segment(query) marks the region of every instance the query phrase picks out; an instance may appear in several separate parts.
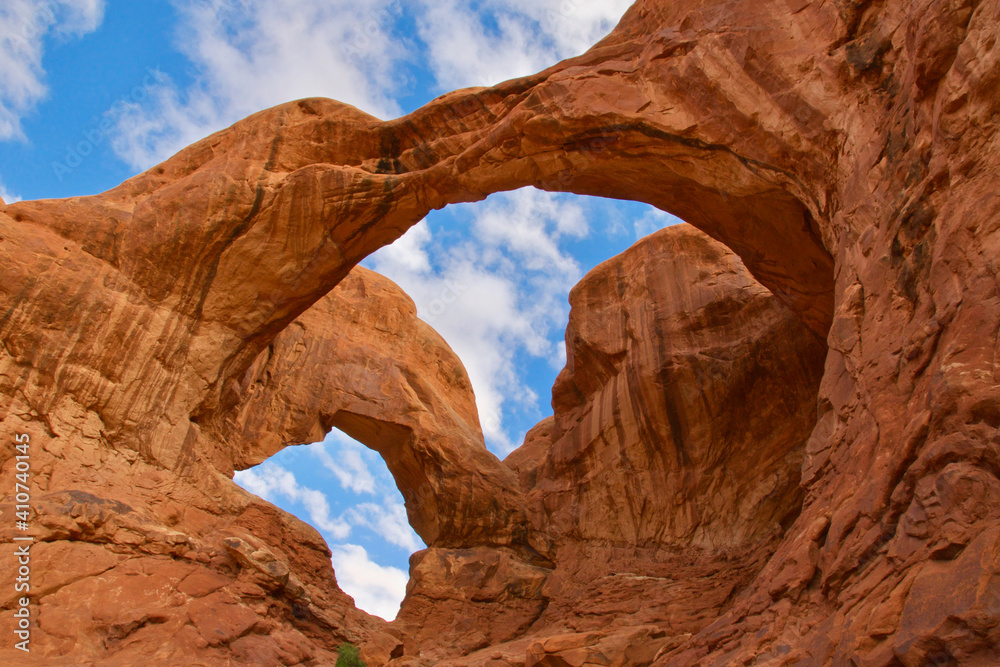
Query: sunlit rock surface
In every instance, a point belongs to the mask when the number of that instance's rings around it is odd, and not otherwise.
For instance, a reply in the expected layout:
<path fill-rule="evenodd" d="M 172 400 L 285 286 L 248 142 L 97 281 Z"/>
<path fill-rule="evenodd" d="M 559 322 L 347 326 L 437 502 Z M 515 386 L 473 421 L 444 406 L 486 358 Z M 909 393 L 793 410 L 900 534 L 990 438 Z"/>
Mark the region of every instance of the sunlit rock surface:
<path fill-rule="evenodd" d="M 590 272 L 571 292 L 566 365 L 552 389 L 554 414 L 528 433 L 525 444 L 504 461 L 518 473 L 536 532 L 552 545 L 552 567 L 527 563 L 500 549 L 456 550 L 432 549 L 413 558 L 410 587 L 396 626 L 404 630 L 406 651 L 436 660 L 503 641 L 533 639 L 540 664 L 574 664 L 574 655 L 594 664 L 631 646 L 628 665 L 680 643 L 715 620 L 762 567 L 798 514 L 802 499 L 799 477 L 806 443 L 816 419 L 816 399 L 826 347 L 787 307 L 753 279 L 735 254 L 689 225 L 677 225 L 653 234 Z"/>

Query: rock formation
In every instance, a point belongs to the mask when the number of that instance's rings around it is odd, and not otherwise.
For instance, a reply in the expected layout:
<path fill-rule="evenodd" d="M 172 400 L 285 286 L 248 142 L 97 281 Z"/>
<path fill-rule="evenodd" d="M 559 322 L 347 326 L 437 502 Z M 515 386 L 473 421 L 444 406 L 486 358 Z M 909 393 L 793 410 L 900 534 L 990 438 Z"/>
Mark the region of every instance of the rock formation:
<path fill-rule="evenodd" d="M 435 499 L 408 507 L 412 522 L 435 546 L 414 564 L 409 619 L 453 615 L 470 601 L 511 611 L 502 631 L 454 627 L 466 664 L 839 664 L 900 665 L 995 664 L 1000 643 L 1000 441 L 997 141 L 1000 1 L 724 2 L 638 0 L 613 33 L 585 54 L 523 79 L 447 94 L 404 118 L 385 123 L 332 100 L 302 100 L 257 113 L 104 194 L 59 201 L 20 202 L 0 208 L 0 434 L 6 444 L 23 431 L 32 436 L 35 549 L 38 652 L 131 664 L 203 661 L 322 662 L 342 638 L 363 642 L 370 660 L 438 660 L 404 615 L 392 629 L 360 612 L 337 590 L 319 537 L 300 523 L 239 491 L 227 476 L 304 430 L 341 424 L 393 459 L 385 435 L 406 433 L 414 454 L 395 452 L 398 485 Z M 726 516 L 749 498 L 722 492 L 711 480 L 742 473 L 749 495 L 766 488 L 757 468 L 713 450 L 712 437 L 728 433 L 735 452 L 748 452 L 738 420 L 691 424 L 661 404 L 655 425 L 628 424 L 608 442 L 614 415 L 646 415 L 648 402 L 670 397 L 693 417 L 720 405 L 697 402 L 695 390 L 628 384 L 638 370 L 668 368 L 667 379 L 689 382 L 722 360 L 656 367 L 661 360 L 692 360 L 697 351 L 640 340 L 622 345 L 619 319 L 639 315 L 703 343 L 667 306 L 643 309 L 639 292 L 599 327 L 569 331 L 578 353 L 554 392 L 556 417 L 533 432 L 511 475 L 480 450 L 473 416 L 438 412 L 460 390 L 431 372 L 423 396 L 400 369 L 390 383 L 415 395 L 339 406 L 302 405 L 300 415 L 241 408 L 269 363 L 268 347 L 371 251 L 395 239 L 433 208 L 523 186 L 644 201 L 679 215 L 735 252 L 752 275 L 827 345 L 815 421 L 805 445 L 797 490 L 777 473 L 779 501 L 759 503 L 747 523 Z M 657 576 L 679 576 L 700 609 L 675 607 L 645 624 L 643 600 L 669 601 L 671 593 L 647 582 L 599 593 L 609 618 L 638 616 L 603 635 L 581 625 L 557 631 L 558 602 L 537 616 L 544 636 L 528 634 L 535 589 L 557 601 L 560 567 L 589 558 L 571 545 L 648 539 L 680 555 L 735 550 L 724 568 L 705 557 Z M 588 482 L 614 452 L 637 453 L 629 435 L 670 434 L 647 454 L 645 474 L 612 474 L 631 506 L 612 522 L 587 522 L 559 505 L 560 497 L 600 512 L 606 493 Z M 467 479 L 500 484 L 496 510 L 466 525 L 483 499 L 480 485 L 461 492 L 423 465 L 441 446 Z M 0 485 L 13 490 L 13 452 L 7 444 L 0 455 Z M 422 406 L 410 422 L 381 412 L 411 401 Z M 7 582 L 0 628 L 7 637 L 13 620 Z M 443 582 L 434 578 L 449 562 L 470 575 Z M 785 459 L 766 457 L 761 468 L 796 465 L 794 446 Z M 239 441 L 259 428 L 278 435 L 258 445 Z M 786 412 L 790 432 L 803 427 L 799 408 Z M 677 484 L 670 496 L 642 494 L 663 483 Z M 649 563 L 650 558 L 616 553 L 616 563 Z M 805 392 L 780 384 L 771 399 Z M 452 509 L 444 518 L 421 512 L 430 506 Z M 810 361 L 790 375 L 808 381 Z M 798 514 L 778 509 L 801 498 Z"/>
<path fill-rule="evenodd" d="M 239 470 L 255 465 L 286 446 L 319 441 L 335 426 L 381 454 L 404 497 L 411 524 L 427 545 L 459 548 L 482 545 L 512 546 L 532 555 L 531 533 L 516 476 L 486 450 L 471 385 L 460 361 L 436 332 L 418 318 L 414 304 L 393 282 L 358 266 L 331 293 L 296 319 L 262 353 L 230 393 L 234 407 L 219 412 L 208 429 Z"/>
<path fill-rule="evenodd" d="M 716 619 L 767 560 L 787 526 L 797 517 L 802 499 L 798 480 L 805 446 L 816 417 L 816 398 L 826 350 L 821 341 L 749 274 L 740 260 L 723 246 L 688 225 L 677 225 L 653 234 L 590 272 L 570 293 L 571 312 L 566 337 L 568 362 L 553 388 L 554 415 L 536 426 L 505 462 L 518 472 L 535 530 L 551 545 L 552 568 L 533 566 L 500 549 L 430 549 L 413 557 L 409 591 L 395 626 L 404 634 L 404 656 L 419 655 L 432 663 L 486 646 L 482 658 L 499 651 L 509 663 L 522 664 L 530 648 L 539 664 L 577 664 L 572 656 L 601 665 L 601 655 L 630 652 L 629 665 L 652 660 L 659 650 L 678 643 Z"/>
<path fill-rule="evenodd" d="M 278 335 L 228 394 L 236 400 L 226 419 L 207 419 L 183 464 L 171 470 L 126 449 L 118 450 L 102 419 L 69 397 L 39 413 L 15 396 L 5 415 L 5 434 L 30 433 L 35 516 L 29 533 L 38 541 L 31 554 L 37 624 L 31 640 L 37 664 L 65 664 L 66 656 L 116 665 L 133 665 L 152 660 L 157 665 L 333 663 L 338 644 L 350 640 L 386 657 L 400 643 L 382 621 L 359 611 L 337 586 L 326 543 L 312 527 L 237 487 L 230 479 L 234 465 L 249 466 L 284 446 L 321 439 L 332 422 L 367 419 L 380 430 L 407 432 L 412 442 L 400 438 L 397 449 L 382 451 L 423 520 L 414 522 L 430 544 L 460 542 L 462 533 L 477 534 L 473 522 L 455 528 L 438 506 L 441 484 L 456 497 L 455 484 L 471 499 L 484 476 L 491 477 L 491 498 L 501 497 L 502 479 L 514 477 L 484 447 L 469 383 L 458 360 L 437 334 L 417 318 L 412 301 L 388 280 L 358 267 L 335 289 Z M 415 466 L 407 457 L 437 462 L 448 476 L 405 478 Z M 5 593 L 1 607 L 13 610 L 15 569 L 6 567 L 0 575 Z M 28 664 L 24 656 L 5 645 L 7 664 Z M 14 459 L 7 450 L 2 471 L 13 484 Z M 10 521 L 1 528 L 6 542 L 19 533 Z M 5 612 L 2 629 L 10 635 L 14 618 Z M 0 510 L 10 518 L 14 505 L 6 503 Z M 505 516 L 511 527 L 520 525 L 517 516 Z"/>
<path fill-rule="evenodd" d="M 566 337 L 568 362 L 553 387 L 554 417 L 540 424 L 506 463 L 517 470 L 541 530 L 575 539 L 634 544 L 656 543 L 699 548 L 739 547 L 768 533 L 774 525 L 793 519 L 801 500 L 798 476 L 805 441 L 816 419 L 815 403 L 826 347 L 749 274 L 736 256 L 695 229 L 680 224 L 656 233 L 591 271 L 570 293 L 571 312 Z"/>

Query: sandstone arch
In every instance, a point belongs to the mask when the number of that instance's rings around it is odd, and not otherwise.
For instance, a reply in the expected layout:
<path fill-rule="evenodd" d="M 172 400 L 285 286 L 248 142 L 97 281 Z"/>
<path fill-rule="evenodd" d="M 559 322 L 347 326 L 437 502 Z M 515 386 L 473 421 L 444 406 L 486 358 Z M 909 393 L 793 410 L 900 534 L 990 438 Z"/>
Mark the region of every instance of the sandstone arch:
<path fill-rule="evenodd" d="M 95 483 L 114 488 L 172 472 L 197 481 L 182 492 L 205 508 L 224 486 L 229 454 L 202 447 L 215 420 L 236 405 L 238 382 L 274 337 L 343 278 L 361 257 L 396 238 L 432 208 L 523 185 L 640 199 L 680 214 L 738 252 L 751 271 L 830 344 L 816 424 L 802 468 L 804 510 L 772 558 L 721 619 L 660 657 L 661 663 L 812 660 L 823 665 L 859 655 L 877 665 L 995 656 L 997 505 L 998 352 L 996 151 L 998 2 L 711 3 L 639 0 L 613 34 L 587 53 L 537 75 L 486 89 L 452 93 L 401 120 L 384 123 L 332 101 L 304 100 L 256 114 L 104 194 L 56 202 L 18 202 L 0 210 L 4 246 L 0 354 L 0 415 L 6 433 L 28 425 Z M 118 505 L 63 497 L 52 499 L 51 531 L 100 536 L 109 516 L 156 549 L 184 551 L 151 520 L 144 524 Z M 135 472 L 120 480 L 101 474 L 110 460 Z M 157 507 L 152 513 L 164 525 L 176 525 L 175 510 Z"/>
<path fill-rule="evenodd" d="M 816 221 L 829 228 L 827 194 L 801 184 L 833 167 L 822 163 L 828 145 L 811 146 L 792 115 L 774 110 L 780 131 L 745 127 L 749 121 L 728 107 L 697 124 L 694 113 L 705 101 L 677 99 L 668 85 L 677 67 L 706 68 L 709 57 L 729 52 L 710 34 L 692 44 L 700 29 L 643 42 L 627 37 L 650 17 L 644 3 L 628 13 L 622 28 L 588 53 L 540 74 L 490 89 L 453 93 L 400 120 L 383 123 L 352 108 L 322 99 L 293 102 L 255 115 L 182 151 L 165 163 L 100 196 L 63 201 L 56 214 L 43 202 L 21 202 L 7 209 L 21 223 L 38 224 L 73 242 L 164 312 L 159 355 L 177 362 L 198 355 L 198 375 L 181 384 L 203 387 L 186 401 L 175 401 L 140 416 L 108 415 L 111 420 L 155 430 L 161 452 L 147 452 L 173 466 L 188 430 L 184 423 L 190 414 L 197 420 L 224 402 L 224 385 L 240 375 L 272 336 L 340 280 L 363 256 L 397 237 L 432 208 L 526 185 L 642 200 L 677 213 L 734 248 L 757 278 L 797 310 L 817 333 L 825 332 L 831 313 L 832 266 Z M 602 99 L 602 85 L 637 95 L 613 105 Z M 774 145 L 787 132 L 795 135 L 799 150 Z M 757 11 L 732 16 L 732 22 L 760 22 Z M 149 400 L 162 402 L 163 388 L 148 388 Z M 794 41 L 775 28 L 775 44 Z M 161 363 L 155 359 L 133 359 L 132 364 Z M 657 95 L 639 95 L 644 86 Z M 667 100 L 675 111 L 662 111 Z"/>
<path fill-rule="evenodd" d="M 287 446 L 321 440 L 331 428 L 338 428 L 382 455 L 405 500 L 411 525 L 428 546 L 455 548 L 484 545 L 509 546 L 523 552 L 526 557 L 542 557 L 536 552 L 516 476 L 485 448 L 471 384 L 459 359 L 433 329 L 417 318 L 414 303 L 392 281 L 358 266 L 330 293 L 276 337 L 233 389 L 236 408 L 220 414 L 210 427 L 212 438 L 239 470 L 258 463 Z"/>

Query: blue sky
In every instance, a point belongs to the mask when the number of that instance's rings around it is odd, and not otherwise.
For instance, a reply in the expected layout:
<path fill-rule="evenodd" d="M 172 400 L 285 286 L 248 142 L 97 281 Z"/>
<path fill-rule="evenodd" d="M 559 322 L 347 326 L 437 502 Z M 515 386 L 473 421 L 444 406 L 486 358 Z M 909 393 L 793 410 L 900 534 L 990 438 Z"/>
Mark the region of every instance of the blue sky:
<path fill-rule="evenodd" d="M 533 72 L 581 52 L 609 32 L 631 0 L 38 0 L 4 0 L 0 8 L 0 195 L 7 201 L 91 194 L 105 190 L 168 157 L 182 147 L 263 108 L 302 97 L 325 96 L 347 102 L 384 119 L 406 114 L 444 92 L 465 86 L 488 85 Z M 439 331 L 463 360 L 472 380 L 488 447 L 502 458 L 521 442 L 526 431 L 550 412 L 550 385 L 565 361 L 562 340 L 568 314 L 567 291 L 590 269 L 675 218 L 643 205 L 525 189 L 434 212 L 394 244 L 365 260 L 365 265 L 392 278 L 414 298 L 420 315 Z M 364 609 L 391 619 L 404 593 L 408 556 L 423 545 L 406 523 L 401 497 L 379 456 L 335 431 L 321 444 L 286 449 L 257 468 L 236 475 L 240 484 L 318 527 L 332 548 L 339 583 Z M 458 291 L 458 299 L 441 299 L 449 289 Z"/>

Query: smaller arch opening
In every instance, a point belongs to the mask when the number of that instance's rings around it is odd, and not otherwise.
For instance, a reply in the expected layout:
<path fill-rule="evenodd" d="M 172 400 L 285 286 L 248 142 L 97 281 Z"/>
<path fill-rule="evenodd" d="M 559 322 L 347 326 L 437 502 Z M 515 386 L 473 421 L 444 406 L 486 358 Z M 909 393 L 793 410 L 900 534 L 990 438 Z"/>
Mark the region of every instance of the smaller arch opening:
<path fill-rule="evenodd" d="M 334 427 L 320 442 L 284 448 L 259 465 L 235 473 L 233 480 L 243 488 L 312 525 L 325 539 L 332 553 L 332 564 L 341 590 L 353 597 L 360 609 L 389 621 L 394 619 L 405 594 L 410 555 L 426 546 L 408 522 L 402 496 L 380 455 Z"/>

